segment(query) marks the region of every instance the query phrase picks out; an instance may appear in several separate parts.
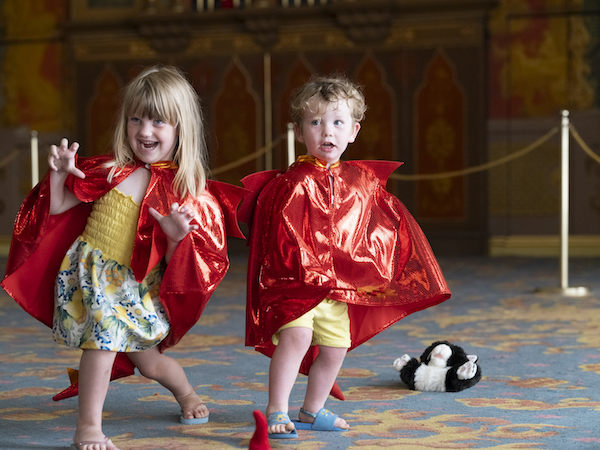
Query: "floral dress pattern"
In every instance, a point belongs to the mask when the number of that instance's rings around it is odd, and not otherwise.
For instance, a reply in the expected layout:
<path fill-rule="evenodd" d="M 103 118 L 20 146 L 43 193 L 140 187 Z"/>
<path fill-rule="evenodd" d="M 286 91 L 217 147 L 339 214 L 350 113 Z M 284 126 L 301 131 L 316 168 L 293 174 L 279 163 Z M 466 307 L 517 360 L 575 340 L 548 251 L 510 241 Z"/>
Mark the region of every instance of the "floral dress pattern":
<path fill-rule="evenodd" d="M 130 240 L 135 233 L 139 208 L 132 199 L 114 189 L 94 204 L 94 210 L 86 226 L 86 232 L 73 243 L 63 260 L 55 285 L 55 308 L 53 322 L 53 335 L 56 342 L 72 347 L 87 349 L 98 349 L 122 352 L 132 352 L 141 351 L 158 345 L 169 332 L 169 322 L 159 298 L 159 292 L 162 275 L 160 264 L 155 267 L 141 283 L 137 282 L 127 261 L 120 261 L 104 256 L 118 254 L 112 247 L 108 252 L 88 243 L 86 237 L 95 235 L 87 229 L 93 228 L 103 236 L 107 234 L 115 236 L 117 240 Z M 133 242 L 127 242 L 125 247 L 130 259 Z"/>

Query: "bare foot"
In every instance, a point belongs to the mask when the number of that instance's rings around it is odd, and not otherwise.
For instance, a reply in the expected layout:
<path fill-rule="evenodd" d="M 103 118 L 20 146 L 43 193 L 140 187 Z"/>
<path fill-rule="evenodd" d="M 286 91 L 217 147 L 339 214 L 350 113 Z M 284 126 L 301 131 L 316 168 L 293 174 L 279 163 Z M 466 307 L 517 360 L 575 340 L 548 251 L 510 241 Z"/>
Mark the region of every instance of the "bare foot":
<path fill-rule="evenodd" d="M 279 413 L 280 414 L 275 413 L 274 417 L 270 417 L 274 414 L 269 415 L 268 420 L 272 420 L 272 424 L 268 427 L 268 434 L 287 434 L 292 433 L 295 429 L 294 425 L 287 414 Z M 276 420 L 276 422 L 273 421 Z"/>
<path fill-rule="evenodd" d="M 291 421 L 286 424 L 279 424 L 273 425 L 268 428 L 268 433 L 271 434 L 288 434 L 294 431 L 295 427 Z"/>
<path fill-rule="evenodd" d="M 77 440 L 75 437 L 73 446 L 71 448 L 75 447 L 79 450 L 119 450 L 112 442 L 108 437 L 104 436 L 101 440 Z"/>
<path fill-rule="evenodd" d="M 334 426 L 342 429 L 346 430 L 350 428 L 349 424 L 343 419 L 339 417 L 338 416 L 334 423 Z M 307 423 L 313 423 L 316 419 L 302 412 L 301 410 L 298 417 L 300 422 Z"/>
<path fill-rule="evenodd" d="M 179 397 L 175 396 L 181 408 L 182 414 L 185 419 L 203 418 L 209 415 L 208 409 L 205 404 L 193 389 L 187 394 L 183 396 Z"/>

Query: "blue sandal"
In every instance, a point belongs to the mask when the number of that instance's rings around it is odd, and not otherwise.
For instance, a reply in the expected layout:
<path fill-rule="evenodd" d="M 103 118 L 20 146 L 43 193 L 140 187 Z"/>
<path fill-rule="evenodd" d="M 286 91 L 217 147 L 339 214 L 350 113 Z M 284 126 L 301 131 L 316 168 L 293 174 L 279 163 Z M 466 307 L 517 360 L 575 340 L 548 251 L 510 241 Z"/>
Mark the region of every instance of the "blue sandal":
<path fill-rule="evenodd" d="M 208 416 L 201 418 L 197 418 L 185 419 L 183 415 L 181 416 L 180 417 L 180 423 L 186 425 L 190 425 L 203 424 L 208 423 L 209 419 L 209 416 Z"/>
<path fill-rule="evenodd" d="M 269 427 L 273 425 L 290 423 L 291 421 L 288 414 L 285 412 L 276 412 L 269 415 L 267 419 L 267 423 Z M 295 428 L 291 432 L 287 433 L 269 433 L 268 437 L 272 439 L 291 439 L 299 437 Z"/>
<path fill-rule="evenodd" d="M 294 421 L 296 428 L 301 430 L 324 431 L 335 431 L 341 432 L 349 430 L 333 426 L 338 416 L 325 408 L 321 408 L 318 413 L 312 413 L 301 408 L 300 411 L 304 414 L 315 419 L 313 423 L 306 423 L 298 421 Z"/>

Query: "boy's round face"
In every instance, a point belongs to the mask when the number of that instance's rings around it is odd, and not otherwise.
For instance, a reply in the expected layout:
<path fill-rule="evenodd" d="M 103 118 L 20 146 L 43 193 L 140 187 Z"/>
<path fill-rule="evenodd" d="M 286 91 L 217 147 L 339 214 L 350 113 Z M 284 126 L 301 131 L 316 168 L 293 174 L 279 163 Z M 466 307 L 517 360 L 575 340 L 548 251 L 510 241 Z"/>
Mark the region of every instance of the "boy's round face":
<path fill-rule="evenodd" d="M 328 168 L 339 160 L 349 144 L 354 142 L 360 129 L 360 123 L 354 121 L 352 114 L 352 109 L 348 101 L 343 101 L 326 103 L 314 97 L 308 102 L 308 106 L 304 111 L 303 118 L 300 126 L 294 124 L 295 133 L 298 140 L 305 144 L 309 154 L 326 163 Z"/>
<path fill-rule="evenodd" d="M 160 161 L 173 160 L 175 148 L 177 141 L 177 132 L 174 126 L 158 119 L 151 119 L 147 117 L 138 117 L 134 115 L 128 117 L 127 124 L 127 130 L 128 142 L 137 158 L 145 163 L 150 164 Z"/>

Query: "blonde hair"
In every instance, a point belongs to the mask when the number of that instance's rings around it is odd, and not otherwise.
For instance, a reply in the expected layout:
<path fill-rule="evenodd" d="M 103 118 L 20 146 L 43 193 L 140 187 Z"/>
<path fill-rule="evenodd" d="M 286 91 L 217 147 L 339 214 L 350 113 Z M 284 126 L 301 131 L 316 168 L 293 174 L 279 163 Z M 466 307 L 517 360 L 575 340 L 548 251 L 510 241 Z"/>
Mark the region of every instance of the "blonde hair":
<path fill-rule="evenodd" d="M 303 117 L 304 111 L 310 108 L 309 103 L 315 96 L 319 102 L 319 108 L 323 107 L 323 104 L 346 101 L 352 109 L 352 116 L 355 121 L 359 122 L 363 120 L 367 109 L 364 96 L 359 86 L 353 83 L 344 76 L 335 74 L 330 76 L 314 76 L 305 84 L 293 92 L 291 103 L 290 112 L 293 122 L 301 126 Z M 314 113 L 319 111 L 310 111 Z"/>
<path fill-rule="evenodd" d="M 207 148 L 205 139 L 204 120 L 198 95 L 186 78 L 177 68 L 168 66 L 153 66 L 146 69 L 126 85 L 124 90 L 122 103 L 113 140 L 114 166 L 109 175 L 109 180 L 123 167 L 135 161 L 135 155 L 130 146 L 127 133 L 127 121 L 130 116 L 135 115 L 152 119 L 159 119 L 174 126 L 178 137 L 173 159 L 178 166 L 173 185 L 174 192 L 183 198 L 188 194 L 198 196 L 205 187 L 208 169 L 207 160 Z"/>

